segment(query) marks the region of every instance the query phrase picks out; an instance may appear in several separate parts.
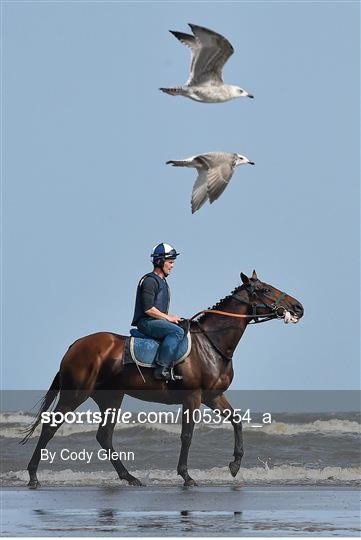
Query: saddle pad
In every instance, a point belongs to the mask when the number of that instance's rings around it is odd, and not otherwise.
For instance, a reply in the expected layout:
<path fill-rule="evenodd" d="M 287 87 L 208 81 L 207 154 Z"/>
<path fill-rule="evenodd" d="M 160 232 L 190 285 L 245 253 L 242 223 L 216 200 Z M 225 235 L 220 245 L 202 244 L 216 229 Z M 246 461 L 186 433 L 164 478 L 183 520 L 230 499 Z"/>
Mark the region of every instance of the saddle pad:
<path fill-rule="evenodd" d="M 151 338 L 145 337 L 134 337 L 137 335 L 144 335 L 136 330 L 131 330 L 131 335 L 129 339 L 129 355 L 125 355 L 124 363 L 135 362 L 141 366 L 146 367 L 156 367 L 156 359 L 158 354 L 158 350 L 161 342 Z M 188 333 L 183 339 L 178 348 L 176 361 L 173 363 L 176 365 L 184 360 L 189 355 L 191 347 L 191 336 L 189 331 Z"/>

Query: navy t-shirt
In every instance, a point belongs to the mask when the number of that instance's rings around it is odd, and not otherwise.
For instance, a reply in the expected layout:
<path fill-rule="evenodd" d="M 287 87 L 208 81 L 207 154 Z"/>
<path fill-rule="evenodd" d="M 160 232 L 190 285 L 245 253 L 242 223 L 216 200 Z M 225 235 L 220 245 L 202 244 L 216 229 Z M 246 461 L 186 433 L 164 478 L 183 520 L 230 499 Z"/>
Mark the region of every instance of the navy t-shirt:
<path fill-rule="evenodd" d="M 151 317 L 144 312 L 150 309 L 150 308 L 155 307 L 164 313 L 168 313 L 170 297 L 169 288 L 165 278 L 162 278 L 153 272 L 152 272 L 142 277 L 138 285 L 133 320 L 131 325 L 137 325 L 140 319 L 145 318 L 150 319 Z"/>

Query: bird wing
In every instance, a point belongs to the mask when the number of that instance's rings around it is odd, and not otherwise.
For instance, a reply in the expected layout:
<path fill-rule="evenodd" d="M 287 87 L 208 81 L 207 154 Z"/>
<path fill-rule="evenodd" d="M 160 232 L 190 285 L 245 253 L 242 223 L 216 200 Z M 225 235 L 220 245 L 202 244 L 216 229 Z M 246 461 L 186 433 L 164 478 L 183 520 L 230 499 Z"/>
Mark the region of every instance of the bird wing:
<path fill-rule="evenodd" d="M 200 42 L 196 39 L 194 35 L 184 33 L 170 30 L 171 33 L 182 43 L 191 49 L 191 56 L 190 73 L 192 73 L 194 69 L 194 65 L 199 54 L 199 49 L 200 51 L 201 46 Z M 190 77 L 186 84 L 189 85 L 192 77 Z"/>
<path fill-rule="evenodd" d="M 201 208 L 206 201 L 208 196 L 207 193 L 207 169 L 198 169 L 198 176 L 192 190 L 192 196 L 191 200 L 192 214 Z"/>
<path fill-rule="evenodd" d="M 190 86 L 197 85 L 213 84 L 218 85 L 223 84 L 223 67 L 229 57 L 233 54 L 234 50 L 228 40 L 221 35 L 209 29 L 189 23 L 189 25 L 193 32 L 195 37 L 194 41 L 187 39 L 185 44 L 191 47 L 192 53 L 190 76 L 186 84 Z"/>
<path fill-rule="evenodd" d="M 217 167 L 223 163 L 229 163 L 233 165 L 235 160 L 234 158 L 234 154 L 223 152 L 209 152 L 207 153 L 198 155 L 193 157 L 194 166 L 200 166 L 208 170 L 213 167 Z"/>
<path fill-rule="evenodd" d="M 207 192 L 209 200 L 211 204 L 221 195 L 227 186 L 233 174 L 234 168 L 230 163 L 224 162 L 217 166 L 209 169 L 207 175 Z"/>

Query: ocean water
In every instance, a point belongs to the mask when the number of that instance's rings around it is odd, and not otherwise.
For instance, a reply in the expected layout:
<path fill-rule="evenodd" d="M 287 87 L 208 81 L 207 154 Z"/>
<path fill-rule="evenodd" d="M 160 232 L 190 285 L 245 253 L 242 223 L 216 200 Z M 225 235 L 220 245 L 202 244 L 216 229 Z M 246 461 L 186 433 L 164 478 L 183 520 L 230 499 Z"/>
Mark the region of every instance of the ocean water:
<path fill-rule="evenodd" d="M 264 485 L 357 486 L 361 478 L 360 449 L 361 430 L 360 413 L 275 414 L 271 424 L 265 424 L 260 428 L 255 427 L 260 419 L 254 416 L 251 424 L 244 423 L 244 447 L 245 453 L 240 471 L 235 479 L 229 474 L 228 465 L 233 453 L 233 427 L 229 424 L 214 425 L 197 424 L 195 430 L 189 456 L 190 475 L 201 485 L 226 486 Z M 40 461 L 39 479 L 44 486 L 117 486 L 120 482 L 108 459 L 104 461 L 98 458 L 99 446 L 95 438 L 96 428 L 95 424 L 63 424 L 47 447 L 55 454 L 54 462 Z M 147 485 L 182 486 L 182 480 L 175 472 L 180 449 L 180 425 L 159 423 L 153 424 L 133 424 L 117 424 L 114 435 L 114 449 L 124 452 L 129 459 L 125 464 L 132 474 L 139 478 Z M 35 446 L 40 427 L 26 445 L 19 445 L 22 436 L 21 429 L 27 426 L 34 418 L 29 413 L 15 411 L 2 413 L 0 434 L 2 449 L 0 483 L 5 487 L 20 487 L 26 485 L 28 478 L 26 467 Z M 89 463 L 80 459 L 82 449 L 93 454 Z M 63 448 L 67 453 L 76 452 L 74 460 L 60 458 Z"/>

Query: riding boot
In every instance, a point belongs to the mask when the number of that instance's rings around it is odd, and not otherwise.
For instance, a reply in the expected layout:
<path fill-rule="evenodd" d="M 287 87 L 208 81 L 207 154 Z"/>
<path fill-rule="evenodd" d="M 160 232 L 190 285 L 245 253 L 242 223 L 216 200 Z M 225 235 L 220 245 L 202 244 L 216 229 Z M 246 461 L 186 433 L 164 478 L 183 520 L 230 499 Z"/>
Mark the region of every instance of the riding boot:
<path fill-rule="evenodd" d="M 154 373 L 154 377 L 157 379 L 161 380 L 165 380 L 167 381 L 171 379 L 171 374 L 169 368 L 166 366 L 159 365 L 155 368 Z"/>

